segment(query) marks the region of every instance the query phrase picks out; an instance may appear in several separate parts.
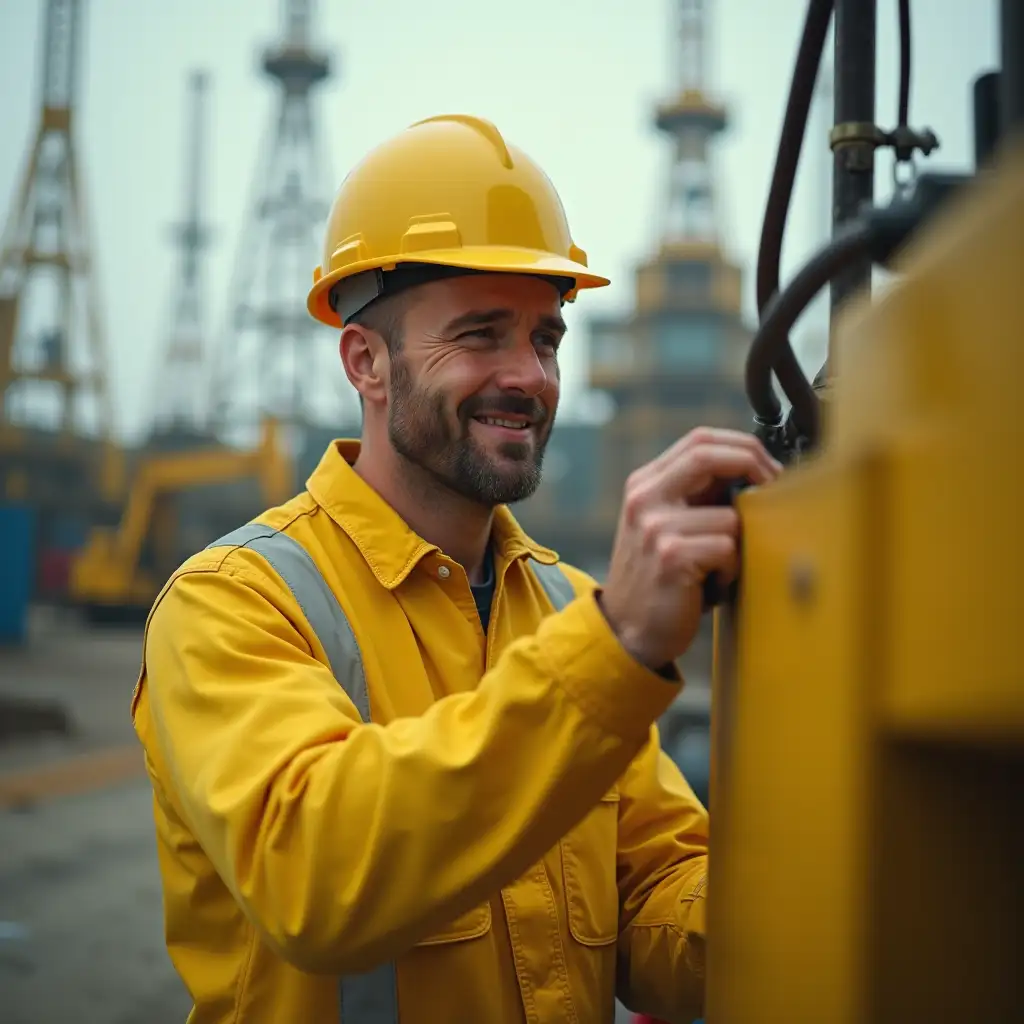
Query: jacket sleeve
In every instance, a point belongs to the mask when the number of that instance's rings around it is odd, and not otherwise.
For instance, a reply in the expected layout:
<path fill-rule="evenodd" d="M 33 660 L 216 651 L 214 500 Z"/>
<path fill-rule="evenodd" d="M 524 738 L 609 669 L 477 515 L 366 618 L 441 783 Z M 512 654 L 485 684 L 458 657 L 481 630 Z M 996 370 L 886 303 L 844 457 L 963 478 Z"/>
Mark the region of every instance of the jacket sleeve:
<path fill-rule="evenodd" d="M 537 633 L 514 642 L 473 691 L 439 699 L 423 716 L 397 719 L 385 725 L 360 723 L 353 705 L 292 622 L 300 612 L 281 582 L 244 559 L 259 557 L 239 550 L 223 564 L 198 563 L 168 586 L 151 615 L 133 716 L 156 780 L 267 944 L 300 969 L 338 973 L 359 972 L 392 958 L 524 873 L 596 804 L 644 745 L 651 722 L 666 708 L 678 689 L 633 660 L 613 635 L 590 593 L 543 621 Z"/>
<path fill-rule="evenodd" d="M 704 992 L 705 904 L 708 857 L 708 815 L 674 763 L 661 751 L 656 728 L 651 727 L 651 739 L 621 780 L 618 869 L 621 912 L 618 991 L 622 1001 L 633 1009 L 668 1021 L 690 1021 L 702 1016 Z"/>

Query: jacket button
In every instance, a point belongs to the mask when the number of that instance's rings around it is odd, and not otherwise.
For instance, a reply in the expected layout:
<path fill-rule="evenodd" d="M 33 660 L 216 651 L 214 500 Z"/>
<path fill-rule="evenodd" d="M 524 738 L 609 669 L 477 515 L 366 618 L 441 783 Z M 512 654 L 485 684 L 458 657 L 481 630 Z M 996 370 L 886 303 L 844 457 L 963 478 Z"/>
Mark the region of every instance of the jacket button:
<path fill-rule="evenodd" d="M 447 579 L 450 575 L 450 571 L 449 567 L 445 565 L 440 565 L 437 571 L 439 578 L 443 579 Z"/>

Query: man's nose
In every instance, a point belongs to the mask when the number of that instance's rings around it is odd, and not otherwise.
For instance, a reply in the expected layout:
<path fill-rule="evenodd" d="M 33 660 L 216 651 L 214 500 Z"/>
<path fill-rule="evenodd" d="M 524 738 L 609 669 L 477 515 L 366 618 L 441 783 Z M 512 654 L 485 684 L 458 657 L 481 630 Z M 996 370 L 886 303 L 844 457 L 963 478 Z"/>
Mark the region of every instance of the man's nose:
<path fill-rule="evenodd" d="M 496 382 L 503 391 L 517 391 L 534 398 L 545 390 L 552 382 L 553 367 L 545 363 L 529 339 L 525 343 L 518 341 L 503 348 L 499 357 L 501 361 L 496 377 Z"/>

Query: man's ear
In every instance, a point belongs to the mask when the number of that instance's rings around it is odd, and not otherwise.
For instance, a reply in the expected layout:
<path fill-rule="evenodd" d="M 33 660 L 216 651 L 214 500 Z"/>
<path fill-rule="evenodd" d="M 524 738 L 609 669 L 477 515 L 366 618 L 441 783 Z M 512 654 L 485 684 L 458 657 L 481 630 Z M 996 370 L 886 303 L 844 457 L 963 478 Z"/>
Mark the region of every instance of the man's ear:
<path fill-rule="evenodd" d="M 345 325 L 340 337 L 339 352 L 347 378 L 365 402 L 378 404 L 386 399 L 388 375 L 387 349 L 383 339 L 376 332 L 357 324 Z"/>

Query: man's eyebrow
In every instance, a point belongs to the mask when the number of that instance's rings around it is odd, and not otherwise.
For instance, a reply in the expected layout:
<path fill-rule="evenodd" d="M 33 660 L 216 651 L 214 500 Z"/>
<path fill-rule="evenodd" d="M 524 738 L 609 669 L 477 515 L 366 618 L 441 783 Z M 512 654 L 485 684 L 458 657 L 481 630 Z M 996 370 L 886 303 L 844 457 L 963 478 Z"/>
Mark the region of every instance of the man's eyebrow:
<path fill-rule="evenodd" d="M 509 320 L 514 317 L 514 313 L 511 309 L 499 308 L 485 310 L 472 310 L 457 317 L 447 323 L 443 329 L 443 334 L 453 334 L 469 328 L 491 325 L 501 321 Z"/>
<path fill-rule="evenodd" d="M 567 331 L 567 325 L 561 316 L 553 314 L 546 314 L 539 317 L 538 326 L 548 330 L 560 336 L 564 335 Z"/>
<path fill-rule="evenodd" d="M 443 333 L 447 335 L 455 334 L 470 328 L 476 327 L 487 326 L 514 319 L 516 314 L 513 310 L 505 308 L 495 308 L 487 310 L 472 310 L 457 317 L 445 325 Z M 556 314 L 543 314 L 538 319 L 538 327 L 548 330 L 560 336 L 566 334 L 567 326 L 562 317 Z"/>

